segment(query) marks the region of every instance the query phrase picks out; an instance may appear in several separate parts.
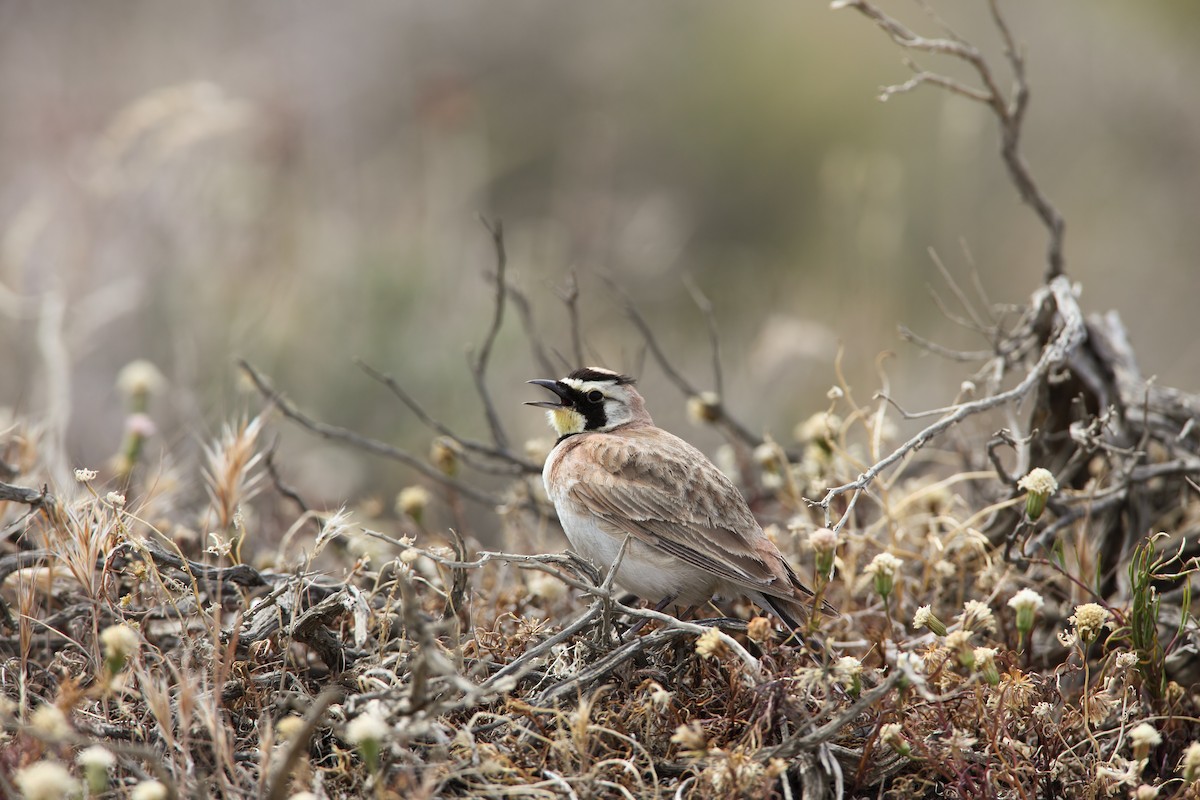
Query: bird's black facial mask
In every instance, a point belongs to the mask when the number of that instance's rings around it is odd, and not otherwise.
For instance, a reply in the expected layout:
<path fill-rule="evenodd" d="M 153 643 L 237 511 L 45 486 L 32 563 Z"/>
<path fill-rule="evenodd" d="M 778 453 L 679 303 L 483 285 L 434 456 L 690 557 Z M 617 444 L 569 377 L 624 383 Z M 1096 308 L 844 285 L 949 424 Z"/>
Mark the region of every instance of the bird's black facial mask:
<path fill-rule="evenodd" d="M 604 405 L 607 398 L 601 390 L 594 386 L 574 386 L 580 381 L 572 380 L 571 384 L 561 381 L 538 379 L 528 382 L 547 389 L 557 395 L 559 401 L 530 401 L 525 404 L 548 409 L 549 422 L 560 438 L 592 430 L 600 430 L 608 423 Z"/>

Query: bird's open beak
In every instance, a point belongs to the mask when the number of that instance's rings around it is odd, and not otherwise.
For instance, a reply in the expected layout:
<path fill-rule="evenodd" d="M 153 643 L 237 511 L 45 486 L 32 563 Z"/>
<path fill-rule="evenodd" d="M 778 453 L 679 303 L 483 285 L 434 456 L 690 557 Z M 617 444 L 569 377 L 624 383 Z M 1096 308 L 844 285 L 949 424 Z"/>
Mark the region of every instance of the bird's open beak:
<path fill-rule="evenodd" d="M 543 379 L 529 380 L 529 384 L 537 385 L 547 389 L 556 394 L 559 398 L 559 402 L 549 401 L 530 401 L 525 403 L 525 405 L 533 406 L 552 409 L 562 408 L 570 405 L 568 389 L 559 382 L 554 380 Z"/>

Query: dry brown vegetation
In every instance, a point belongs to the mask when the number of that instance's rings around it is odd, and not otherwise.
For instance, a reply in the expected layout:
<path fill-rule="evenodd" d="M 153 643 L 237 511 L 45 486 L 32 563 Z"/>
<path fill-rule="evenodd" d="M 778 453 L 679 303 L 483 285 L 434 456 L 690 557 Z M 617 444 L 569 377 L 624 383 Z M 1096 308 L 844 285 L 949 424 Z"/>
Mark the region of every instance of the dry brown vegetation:
<path fill-rule="evenodd" d="M 0 727 L 0 794 L 38 796 L 229 797 L 849 797 L 1200 797 L 1200 633 L 1189 602 L 1200 517 L 1198 399 L 1145 381 L 1116 314 L 1086 315 L 1064 274 L 1063 221 L 1029 173 L 1017 146 L 1027 97 L 1021 57 L 997 11 L 1014 89 L 1004 93 L 989 64 L 961 38 L 921 38 L 867 2 L 849 1 L 903 47 L 965 61 L 978 85 L 922 71 L 889 95 L 928 82 L 986 104 L 1000 122 L 1003 163 L 1048 234 L 1046 279 L 1020 308 L 997 308 L 946 270 L 947 312 L 980 337 L 980 351 L 958 352 L 909 337 L 964 367 L 961 389 L 941 410 L 908 414 L 884 390 L 868 401 L 833 374 L 826 408 L 797 423 L 790 436 L 764 437 L 724 406 L 716 330 L 706 298 L 691 289 L 713 336 L 712 391 L 678 369 L 634 304 L 626 308 L 649 356 L 675 383 L 695 420 L 720 430 L 727 442 L 714 457 L 737 479 L 772 538 L 839 613 L 813 616 L 798 643 L 735 600 L 690 621 L 644 609 L 590 564 L 551 551 L 555 521 L 538 474 L 549 442 L 514 443 L 490 394 L 489 361 L 509 312 L 520 318 L 538 368 L 555 375 L 582 359 L 581 336 L 565 359 L 539 338 L 530 302 L 509 279 L 502 227 L 488 225 L 496 255 L 491 322 L 465 376 L 479 395 L 489 439 L 473 440 L 429 411 L 403 382 L 363 365 L 430 433 L 428 457 L 312 418 L 249 362 L 240 366 L 261 402 L 205 445 L 203 463 L 188 471 L 144 457 L 153 395 L 167 390 L 149 365 L 133 364 L 121 380 L 131 421 L 114 462 L 56 484 L 44 427 L 20 418 L 0 434 Z M 395 502 L 313 511 L 272 452 L 270 431 L 286 425 L 411 466 L 423 477 Z M 578 333 L 574 287 L 563 295 L 570 329 Z M 428 524 L 434 509 L 456 521 L 449 529 Z"/>

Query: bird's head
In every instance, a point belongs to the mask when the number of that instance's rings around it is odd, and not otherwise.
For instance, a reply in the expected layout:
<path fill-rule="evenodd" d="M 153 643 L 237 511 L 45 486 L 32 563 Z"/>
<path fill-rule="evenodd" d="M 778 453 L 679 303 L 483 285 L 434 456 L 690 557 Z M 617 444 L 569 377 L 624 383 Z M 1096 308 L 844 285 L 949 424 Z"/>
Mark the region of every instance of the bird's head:
<path fill-rule="evenodd" d="M 548 421 L 560 437 L 586 432 L 607 431 L 632 422 L 651 422 L 643 400 L 634 387 L 634 378 L 601 368 L 590 367 L 578 369 L 558 380 L 537 379 L 528 382 L 543 387 L 556 394 L 556 400 L 534 401 L 525 404 L 548 409 Z"/>

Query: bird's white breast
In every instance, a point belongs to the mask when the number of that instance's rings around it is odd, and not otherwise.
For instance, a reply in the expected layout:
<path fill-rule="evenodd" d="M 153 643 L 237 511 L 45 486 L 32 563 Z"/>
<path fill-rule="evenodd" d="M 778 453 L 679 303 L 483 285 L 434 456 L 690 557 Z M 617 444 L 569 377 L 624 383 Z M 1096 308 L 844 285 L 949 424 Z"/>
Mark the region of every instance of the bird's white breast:
<path fill-rule="evenodd" d="M 655 602 L 667 597 L 675 597 L 679 605 L 690 605 L 708 601 L 720 587 L 723 581 L 707 571 L 696 567 L 631 537 L 616 576 L 616 583 L 640 597 Z M 548 496 L 555 506 L 561 524 L 574 552 L 591 562 L 600 570 L 603 579 L 619 554 L 626 536 L 603 528 L 598 517 L 570 498 L 570 491 L 579 481 L 569 476 L 569 463 L 551 480 L 558 462 L 567 451 L 560 442 L 547 458 L 543 471 L 543 480 Z"/>

